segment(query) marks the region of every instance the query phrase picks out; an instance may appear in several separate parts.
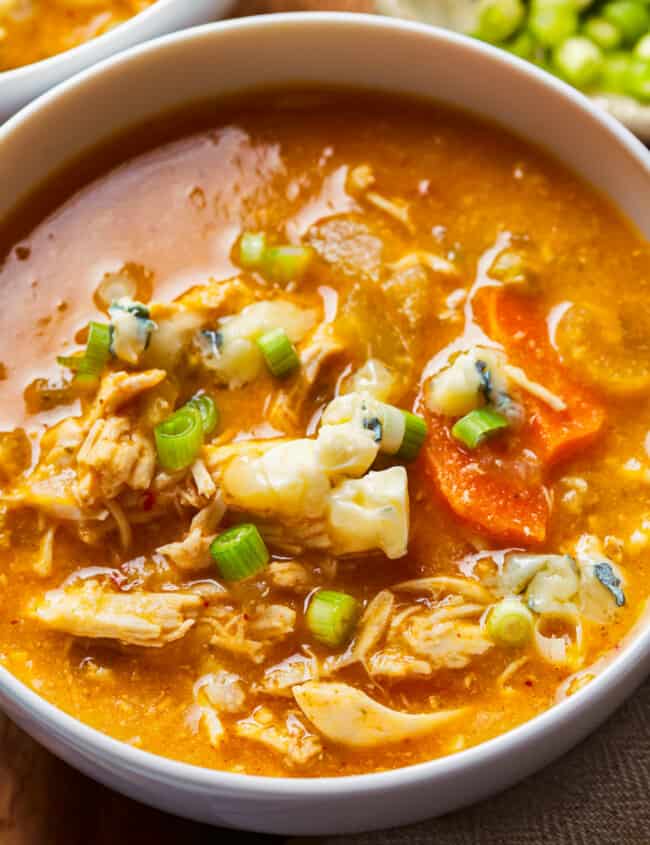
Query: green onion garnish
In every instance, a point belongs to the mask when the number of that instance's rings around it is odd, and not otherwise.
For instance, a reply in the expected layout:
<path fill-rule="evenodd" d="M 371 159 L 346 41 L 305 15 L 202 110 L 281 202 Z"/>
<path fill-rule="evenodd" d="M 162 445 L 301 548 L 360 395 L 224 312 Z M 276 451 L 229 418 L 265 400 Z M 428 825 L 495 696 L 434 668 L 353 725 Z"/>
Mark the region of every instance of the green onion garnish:
<path fill-rule="evenodd" d="M 277 377 L 284 377 L 300 366 L 300 361 L 296 349 L 283 329 L 277 328 L 266 333 L 257 339 L 257 343 L 272 374 Z"/>
<path fill-rule="evenodd" d="M 283 284 L 300 279 L 309 267 L 313 257 L 313 251 L 308 247 L 286 245 L 267 248 L 262 261 L 262 269 L 265 275 L 273 281 Z"/>
<path fill-rule="evenodd" d="M 309 630 L 316 640 L 327 646 L 335 648 L 343 645 L 350 639 L 359 614 L 359 605 L 355 598 L 345 593 L 329 590 L 320 590 L 312 596 L 306 614 L 306 623 Z"/>
<path fill-rule="evenodd" d="M 534 620 L 531 612 L 522 602 L 514 598 L 506 598 L 493 607 L 489 613 L 487 620 L 487 631 L 491 639 L 498 645 L 510 647 L 516 647 L 524 645 L 532 635 Z"/>
<path fill-rule="evenodd" d="M 270 557 L 268 550 L 256 526 L 248 523 L 235 526 L 220 534 L 212 543 L 210 547 L 211 554 L 223 578 L 228 581 L 240 581 L 252 576 L 266 567 Z"/>
<path fill-rule="evenodd" d="M 75 382 L 82 385 L 94 385 L 111 357 L 111 350 L 112 330 L 110 325 L 91 321 L 88 327 L 88 338 L 86 350 L 83 356 L 79 358 L 76 367 Z"/>
<path fill-rule="evenodd" d="M 188 407 L 198 410 L 200 414 L 204 434 L 207 436 L 213 432 L 219 421 L 219 412 L 213 399 L 208 394 L 198 394 L 186 403 Z"/>
<path fill-rule="evenodd" d="M 192 464 L 196 458 L 203 444 L 204 433 L 201 413 L 199 409 L 185 405 L 153 429 L 159 462 L 164 469 L 173 472 L 184 469 Z"/>
<path fill-rule="evenodd" d="M 424 442 L 427 432 L 427 427 L 424 419 L 407 411 L 402 411 L 405 421 L 405 428 L 402 442 L 399 449 L 396 454 L 396 457 L 405 461 L 410 461 L 416 458 Z"/>
<path fill-rule="evenodd" d="M 472 411 L 456 422 L 452 429 L 452 435 L 469 448 L 475 448 L 487 439 L 508 426 L 508 420 L 502 415 L 488 408 L 480 408 Z"/>
<path fill-rule="evenodd" d="M 242 235 L 240 242 L 240 264 L 244 267 L 250 269 L 260 269 L 267 247 L 266 242 L 266 235 L 263 233 L 257 233 L 247 232 Z"/>

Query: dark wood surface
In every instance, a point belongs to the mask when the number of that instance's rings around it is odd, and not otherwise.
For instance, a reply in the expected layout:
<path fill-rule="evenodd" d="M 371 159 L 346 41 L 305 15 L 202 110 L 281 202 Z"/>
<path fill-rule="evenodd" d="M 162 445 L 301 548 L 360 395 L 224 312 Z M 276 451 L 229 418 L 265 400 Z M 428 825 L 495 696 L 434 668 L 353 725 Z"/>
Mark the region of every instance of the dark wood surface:
<path fill-rule="evenodd" d="M 557 763 L 496 798 L 438 820 L 395 831 L 341 838 L 347 845 L 506 845 L 609 845 L 650 845 L 650 681 L 600 730 Z M 69 768 L 46 752 L 0 713 L 0 845 L 162 845 L 257 842 L 269 845 L 288 841 L 281 837 L 269 837 L 216 830 L 164 815 L 116 794 Z M 371 0 L 251 0 L 240 3 L 239 14 L 310 9 L 371 11 Z M 321 840 L 320 845 L 335 841 Z"/>

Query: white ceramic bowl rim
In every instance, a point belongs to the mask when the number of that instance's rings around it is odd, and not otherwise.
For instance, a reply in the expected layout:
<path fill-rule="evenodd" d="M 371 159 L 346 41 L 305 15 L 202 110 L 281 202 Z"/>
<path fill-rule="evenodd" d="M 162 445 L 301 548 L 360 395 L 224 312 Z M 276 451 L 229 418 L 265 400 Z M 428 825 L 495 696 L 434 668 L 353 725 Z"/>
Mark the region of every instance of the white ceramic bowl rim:
<path fill-rule="evenodd" d="M 530 743 L 560 728 L 563 722 L 577 720 L 600 703 L 629 677 L 650 652 L 650 628 L 645 626 L 599 675 L 582 689 L 524 724 L 483 743 L 447 757 L 379 773 L 319 778 L 289 778 L 240 774 L 205 768 L 162 757 L 121 742 L 75 719 L 36 694 L 5 669 L 0 666 L 0 687 L 18 709 L 29 713 L 45 726 L 56 725 L 60 733 L 74 738 L 75 744 L 117 761 L 135 771 L 154 772 L 159 779 L 246 796 L 253 800 L 262 797 L 280 800 L 289 794 L 295 798 L 315 798 L 326 792 L 329 797 L 357 795 L 362 796 L 412 784 L 498 761 L 505 756 L 515 756 Z M 197 39 L 212 31 L 226 32 L 243 28 L 283 27 L 295 24 L 318 27 L 322 22 L 343 28 L 363 21 L 363 26 L 423 33 L 430 38 L 448 41 L 462 50 L 483 51 L 511 67 L 512 72 L 539 80 L 590 115 L 616 137 L 618 144 L 650 174 L 650 155 L 644 146 L 616 120 L 597 109 L 579 92 L 528 63 L 497 49 L 464 36 L 423 25 L 374 16 L 345 13 L 294 13 L 245 18 L 203 26 L 164 37 L 126 51 L 97 65 L 48 92 L 0 127 L 0 142 L 21 124 L 36 116 L 41 107 L 51 104 L 76 87 L 80 87 L 108 69 L 129 63 L 132 58 L 158 49 L 166 44 Z"/>
<path fill-rule="evenodd" d="M 111 40 L 117 33 L 121 34 L 128 30 L 144 25 L 150 18 L 155 17 L 179 0 L 158 0 L 154 4 L 102 34 L 65 51 L 35 62 L 5 71 L 0 72 L 0 84 L 8 84 L 36 74 L 44 74 L 49 71 L 58 69 L 78 57 L 82 59 L 87 55 L 91 62 L 93 50 Z M 185 0 L 185 2 L 192 2 L 192 0 Z"/>

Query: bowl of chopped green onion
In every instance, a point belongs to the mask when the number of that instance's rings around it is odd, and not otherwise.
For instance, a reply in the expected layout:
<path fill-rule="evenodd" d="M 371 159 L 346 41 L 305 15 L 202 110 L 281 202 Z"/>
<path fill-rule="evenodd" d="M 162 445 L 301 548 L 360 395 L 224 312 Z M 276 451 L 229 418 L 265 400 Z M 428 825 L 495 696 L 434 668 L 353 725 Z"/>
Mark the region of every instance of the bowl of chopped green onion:
<path fill-rule="evenodd" d="M 650 2 L 646 0 L 376 0 L 377 11 L 452 29 L 473 36 L 534 64 L 585 93 L 644 140 L 650 142 Z"/>

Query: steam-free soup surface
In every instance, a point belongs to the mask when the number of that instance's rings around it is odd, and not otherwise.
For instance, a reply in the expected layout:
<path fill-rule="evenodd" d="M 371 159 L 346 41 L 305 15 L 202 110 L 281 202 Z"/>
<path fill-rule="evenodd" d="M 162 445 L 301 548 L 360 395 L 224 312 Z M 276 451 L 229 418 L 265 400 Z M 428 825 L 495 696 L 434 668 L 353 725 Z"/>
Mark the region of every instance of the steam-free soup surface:
<path fill-rule="evenodd" d="M 259 774 L 313 777 L 385 770 L 456 752 L 517 726 L 590 681 L 639 619 L 648 596 L 650 373 L 646 305 L 650 280 L 649 246 L 602 197 L 540 151 L 494 127 L 435 107 L 355 96 L 292 93 L 196 110 L 93 155 L 90 170 L 132 155 L 79 189 L 71 173 L 37 197 L 20 219 L 35 221 L 18 241 L 18 216 L 7 224 L 0 278 L 2 541 L 0 552 L 0 662 L 45 698 L 86 723 L 135 746 L 203 766 Z"/>

